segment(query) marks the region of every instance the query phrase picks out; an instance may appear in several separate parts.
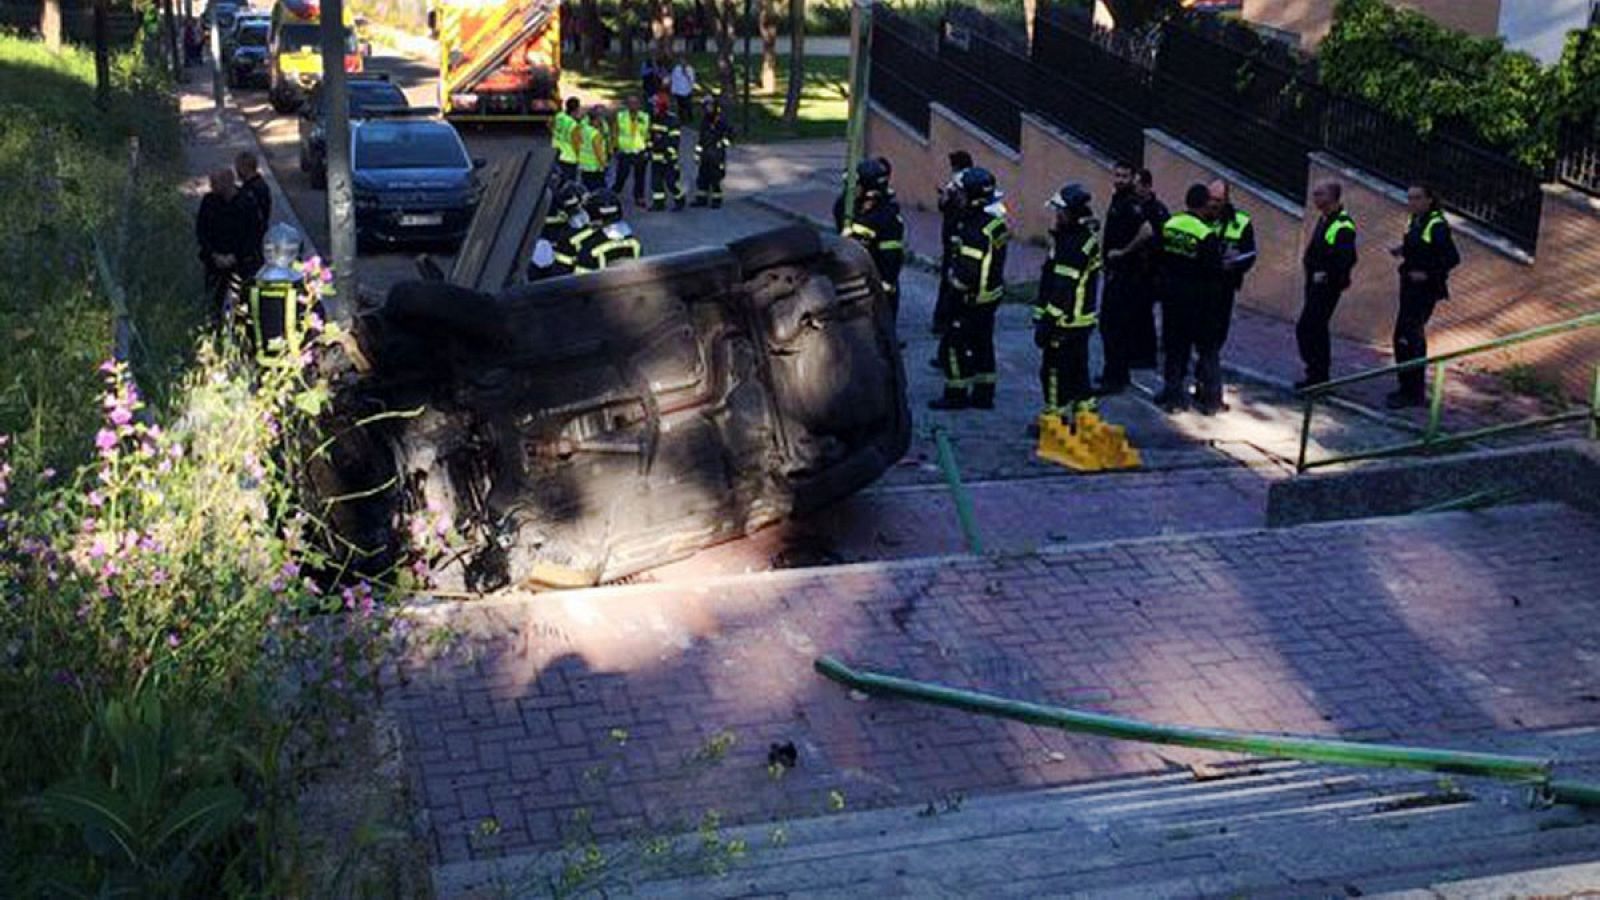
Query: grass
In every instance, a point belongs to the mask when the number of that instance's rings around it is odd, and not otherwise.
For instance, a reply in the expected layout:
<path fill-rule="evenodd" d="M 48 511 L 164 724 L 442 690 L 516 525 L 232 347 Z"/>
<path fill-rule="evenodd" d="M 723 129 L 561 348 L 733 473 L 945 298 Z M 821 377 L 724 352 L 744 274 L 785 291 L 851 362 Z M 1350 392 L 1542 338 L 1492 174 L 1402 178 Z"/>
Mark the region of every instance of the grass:
<path fill-rule="evenodd" d="M 125 287 L 141 337 L 135 371 L 148 395 L 158 402 L 187 363 L 192 327 L 199 319 L 199 276 L 186 209 L 177 190 L 182 171 L 177 109 L 164 85 L 144 74 L 132 55 L 119 55 L 113 62 L 113 89 L 106 109 L 94 105 L 94 59 L 86 49 L 69 47 L 53 56 L 37 42 L 0 34 L 0 208 L 7 210 L 7 223 L 0 236 L 0 392 L 0 433 L 17 437 L 13 461 L 21 466 L 69 468 L 82 460 L 97 423 L 98 364 L 111 353 L 111 304 L 95 273 L 92 238 L 111 248 L 113 276 Z M 138 137 L 143 162 L 138 180 L 130 186 L 128 175 L 128 138 Z M 120 226 L 125 203 L 133 227 Z"/>
<path fill-rule="evenodd" d="M 768 95 L 760 92 L 758 83 L 752 86 L 749 134 L 743 134 L 744 119 L 738 96 L 730 106 L 730 120 L 742 142 L 757 143 L 809 138 L 841 138 L 845 135 L 848 103 L 848 58 L 807 56 L 805 60 L 806 73 L 797 123 L 792 129 L 784 123 L 782 116 L 788 81 L 789 54 L 780 54 L 778 60 L 778 78 L 776 90 Z M 636 69 L 622 74 L 611 60 L 603 60 L 599 72 L 581 73 L 569 68 L 562 72 L 562 90 L 596 98 L 608 103 L 617 103 L 641 88 Z M 718 80 L 714 53 L 690 54 L 689 59 L 696 71 L 702 90 L 712 89 Z M 742 56 L 735 56 L 736 75 L 742 92 L 744 70 Z M 759 79 L 759 61 L 757 57 L 752 67 Z"/>

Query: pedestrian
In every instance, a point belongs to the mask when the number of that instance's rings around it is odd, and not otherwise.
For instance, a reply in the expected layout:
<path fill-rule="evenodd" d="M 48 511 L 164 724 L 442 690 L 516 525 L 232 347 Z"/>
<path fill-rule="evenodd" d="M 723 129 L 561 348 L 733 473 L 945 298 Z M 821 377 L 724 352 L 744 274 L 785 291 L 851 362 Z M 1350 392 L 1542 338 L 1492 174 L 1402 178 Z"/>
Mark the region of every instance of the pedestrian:
<path fill-rule="evenodd" d="M 641 65 L 640 75 L 641 81 L 641 90 L 644 97 L 653 97 L 660 82 L 661 74 L 657 67 L 658 63 L 655 57 L 646 54 Z"/>
<path fill-rule="evenodd" d="M 574 95 L 565 99 L 564 108 L 555 115 L 551 127 L 552 143 L 557 152 L 557 167 L 559 175 L 563 180 L 572 181 L 578 179 L 578 141 L 580 102 Z"/>
<path fill-rule="evenodd" d="M 696 197 L 691 205 L 699 207 L 721 208 L 723 200 L 723 180 L 725 176 L 727 152 L 731 142 L 731 132 L 723 113 L 720 98 L 710 98 L 706 102 L 695 150 L 697 166 L 696 181 Z"/>
<path fill-rule="evenodd" d="M 587 215 L 587 224 L 571 239 L 577 251 L 574 271 L 579 274 L 601 271 L 626 260 L 637 259 L 641 254 L 641 246 L 628 223 L 622 220 L 622 204 L 616 194 L 603 188 L 590 194 L 584 201 L 584 210 Z"/>
<path fill-rule="evenodd" d="M 956 150 L 947 156 L 951 176 L 939 190 L 936 206 L 941 216 L 941 254 L 940 265 L 941 281 L 934 311 L 931 332 L 939 336 L 946 330 L 956 311 L 957 299 L 945 277 L 951 262 L 950 246 L 963 209 L 960 181 L 962 173 L 973 167 L 973 159 L 966 150 Z"/>
<path fill-rule="evenodd" d="M 1250 213 L 1233 205 L 1230 185 L 1218 178 L 1208 185 L 1210 210 L 1208 217 L 1213 231 L 1221 240 L 1222 266 L 1221 290 L 1211 295 L 1212 302 L 1200 310 L 1195 333 L 1195 408 L 1203 415 L 1214 415 L 1229 408 L 1225 402 L 1220 356 L 1228 337 L 1236 297 L 1245 277 L 1255 264 L 1257 255 L 1254 227 Z"/>
<path fill-rule="evenodd" d="M 693 121 L 693 97 L 696 85 L 696 74 L 693 68 L 684 57 L 678 56 L 669 73 L 669 86 L 681 125 L 691 125 Z"/>
<path fill-rule="evenodd" d="M 859 162 L 856 171 L 855 213 L 841 224 L 841 234 L 861 244 L 868 252 L 877 270 L 882 288 L 896 317 L 899 305 L 899 279 L 904 260 L 905 227 L 898 202 L 890 185 L 891 166 L 883 158 L 874 158 Z"/>
<path fill-rule="evenodd" d="M 656 95 L 654 114 L 650 121 L 651 207 L 653 211 L 665 211 L 668 198 L 672 199 L 674 212 L 685 208 L 685 194 L 680 182 L 681 128 L 676 114 L 673 110 L 667 90 L 663 87 Z"/>
<path fill-rule="evenodd" d="M 1004 266 L 1009 235 L 1006 211 L 991 172 L 975 166 L 966 170 L 959 181 L 964 205 L 951 242 L 952 261 L 946 277 L 956 295 L 957 311 L 940 342 L 940 359 L 944 362 L 945 386 L 943 395 L 928 404 L 934 410 L 993 409 L 998 376 L 993 341 L 995 316 L 1004 291 Z"/>
<path fill-rule="evenodd" d="M 1102 259 L 1099 227 L 1092 214 L 1090 192 L 1076 181 L 1066 185 L 1046 202 L 1056 215 L 1050 232 L 1051 250 L 1042 267 L 1033 316 L 1035 345 L 1042 351 L 1040 374 L 1044 415 L 1072 416 L 1093 406 L 1094 393 L 1089 370 L 1089 341 L 1097 321 L 1097 305 L 1100 298 Z M 1037 423 L 1029 431 L 1036 435 Z"/>
<path fill-rule="evenodd" d="M 1296 336 L 1300 356 L 1305 368 L 1305 378 L 1294 386 L 1299 389 L 1317 385 L 1329 380 L 1331 367 L 1331 348 L 1330 325 L 1341 296 L 1351 283 L 1351 273 L 1358 261 L 1356 223 L 1342 205 L 1342 184 L 1330 181 L 1317 185 L 1312 192 L 1313 205 L 1319 213 L 1319 218 L 1304 251 L 1303 266 L 1305 275 L 1304 305 L 1296 326 Z"/>
<path fill-rule="evenodd" d="M 1113 168 L 1113 194 L 1106 213 L 1103 235 L 1105 251 L 1105 295 L 1100 318 L 1103 358 L 1099 392 L 1108 395 L 1120 393 L 1129 387 L 1132 370 L 1155 367 L 1154 299 L 1160 283 L 1159 238 L 1169 212 L 1153 192 L 1153 177 L 1149 171 L 1122 162 Z"/>
<path fill-rule="evenodd" d="M 843 234 L 846 225 L 845 206 L 845 188 L 842 187 L 833 204 L 832 213 L 834 228 L 837 233 Z M 887 157 L 880 156 L 871 158 L 874 162 L 882 167 L 882 180 L 887 183 L 892 172 L 892 163 Z M 858 174 L 857 185 L 859 202 L 860 179 Z M 861 168 L 858 163 L 858 173 Z"/>
<path fill-rule="evenodd" d="M 1400 364 L 1427 357 L 1425 329 L 1437 303 L 1448 298 L 1448 276 L 1461 260 L 1451 229 L 1433 189 L 1425 185 L 1413 185 L 1408 191 L 1407 203 L 1411 218 L 1401 244 L 1391 249 L 1391 254 L 1399 260 L 1399 303 L 1393 338 L 1395 363 Z M 1394 409 L 1425 405 L 1425 371 L 1423 367 L 1414 367 L 1398 372 L 1398 389 L 1386 397 L 1386 407 Z"/>
<path fill-rule="evenodd" d="M 255 244 L 259 246 L 271 224 L 272 200 L 270 188 L 259 169 L 259 160 L 253 152 L 243 150 L 235 158 L 234 169 L 240 191 L 248 195 L 254 207 L 257 218 Z"/>
<path fill-rule="evenodd" d="M 185 19 L 183 30 L 183 43 L 186 65 L 191 66 L 199 65 L 203 58 L 204 39 L 199 24 L 191 15 Z"/>
<path fill-rule="evenodd" d="M 1223 290 L 1222 240 L 1208 220 L 1210 212 L 1210 192 L 1205 184 L 1194 184 L 1186 191 L 1184 211 L 1164 222 L 1161 239 L 1162 283 L 1162 326 L 1163 388 L 1155 399 L 1156 404 L 1170 413 L 1185 409 L 1191 404 L 1186 384 L 1190 362 L 1205 315 L 1219 304 L 1217 298 Z"/>
<path fill-rule="evenodd" d="M 617 113 L 616 130 L 616 167 L 611 190 L 620 197 L 631 176 L 633 183 L 632 193 L 635 207 L 645 207 L 646 178 L 651 127 L 651 116 L 641 109 L 640 97 L 636 95 L 628 98 L 624 109 Z"/>
<path fill-rule="evenodd" d="M 209 316 L 214 324 L 225 321 L 239 295 L 245 279 L 253 275 L 252 256 L 258 257 L 260 251 L 251 249 L 256 243 L 257 216 L 252 202 L 238 190 L 233 169 L 220 169 L 209 175 L 209 191 L 202 200 L 196 220 L 196 237 L 199 248 L 199 257 L 204 269 Z"/>
<path fill-rule="evenodd" d="M 585 194 L 581 184 L 568 180 L 555 188 L 550 210 L 547 214 L 528 267 L 527 278 L 530 282 L 573 273 L 575 268 L 578 250 L 573 239 L 589 223 L 583 207 Z"/>
<path fill-rule="evenodd" d="M 588 110 L 586 118 L 577 128 L 576 148 L 579 179 L 586 190 L 593 192 L 605 188 L 605 176 L 610 156 L 609 135 L 604 123 L 605 113 L 603 106 L 595 105 Z"/>

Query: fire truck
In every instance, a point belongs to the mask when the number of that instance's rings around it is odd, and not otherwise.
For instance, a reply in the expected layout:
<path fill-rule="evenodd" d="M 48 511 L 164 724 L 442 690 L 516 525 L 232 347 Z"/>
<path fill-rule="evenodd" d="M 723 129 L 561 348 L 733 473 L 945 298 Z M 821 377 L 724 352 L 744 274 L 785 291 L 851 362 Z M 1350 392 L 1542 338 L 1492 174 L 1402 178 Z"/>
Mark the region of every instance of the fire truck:
<path fill-rule="evenodd" d="M 541 121 L 551 119 L 559 109 L 560 43 L 560 0 L 442 0 L 431 14 L 440 49 L 439 105 L 446 118 L 456 121 Z"/>

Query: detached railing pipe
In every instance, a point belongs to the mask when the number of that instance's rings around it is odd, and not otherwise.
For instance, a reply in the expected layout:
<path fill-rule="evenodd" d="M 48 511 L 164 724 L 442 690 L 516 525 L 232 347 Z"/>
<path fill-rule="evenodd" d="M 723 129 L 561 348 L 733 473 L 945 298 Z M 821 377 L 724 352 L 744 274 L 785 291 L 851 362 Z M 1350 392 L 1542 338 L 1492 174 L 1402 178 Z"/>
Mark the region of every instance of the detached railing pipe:
<path fill-rule="evenodd" d="M 873 672 L 858 671 L 833 658 L 824 656 L 814 662 L 816 672 L 842 685 L 873 695 L 899 697 L 979 714 L 1109 738 L 1350 766 L 1411 769 L 1492 778 L 1535 786 L 1556 802 L 1600 806 L 1600 786 L 1552 779 L 1553 761 L 1548 759 L 1292 736 L 1155 724 L 1127 718 L 1015 700 Z"/>
<path fill-rule="evenodd" d="M 938 463 L 950 490 L 960 526 L 969 551 L 977 556 L 985 552 L 982 538 L 969 495 L 962 481 L 954 449 L 947 432 L 941 427 L 935 426 L 933 434 L 937 449 Z"/>

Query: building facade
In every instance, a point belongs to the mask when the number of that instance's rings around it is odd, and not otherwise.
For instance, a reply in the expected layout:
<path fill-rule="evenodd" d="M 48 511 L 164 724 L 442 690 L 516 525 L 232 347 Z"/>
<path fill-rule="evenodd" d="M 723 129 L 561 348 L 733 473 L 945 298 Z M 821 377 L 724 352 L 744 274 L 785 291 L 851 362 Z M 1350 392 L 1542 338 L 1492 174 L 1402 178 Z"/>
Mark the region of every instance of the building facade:
<path fill-rule="evenodd" d="M 1566 35 L 1571 30 L 1586 27 L 1595 21 L 1600 0 L 1388 0 L 1393 5 L 1422 12 L 1444 25 L 1477 35 L 1503 37 L 1510 48 L 1527 52 L 1549 64 L 1559 59 Z M 1245 19 L 1298 40 L 1302 47 L 1313 48 L 1326 36 L 1332 25 L 1335 0 L 1243 0 L 1242 15 Z"/>

